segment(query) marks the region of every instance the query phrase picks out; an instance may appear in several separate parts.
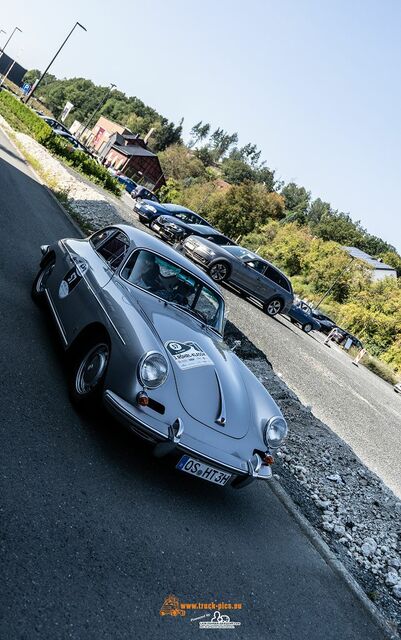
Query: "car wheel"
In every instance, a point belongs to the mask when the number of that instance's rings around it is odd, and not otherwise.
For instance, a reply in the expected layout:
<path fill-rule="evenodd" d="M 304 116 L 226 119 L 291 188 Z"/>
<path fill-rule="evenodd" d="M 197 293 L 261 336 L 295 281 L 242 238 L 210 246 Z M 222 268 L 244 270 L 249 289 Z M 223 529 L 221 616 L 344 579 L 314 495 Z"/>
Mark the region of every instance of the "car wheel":
<path fill-rule="evenodd" d="M 91 346 L 87 344 L 78 349 L 73 360 L 70 387 L 70 393 L 72 401 L 76 404 L 82 406 L 91 406 L 97 401 L 101 400 L 104 379 L 110 355 L 110 348 L 108 343 L 100 338 L 96 343 Z"/>
<path fill-rule="evenodd" d="M 223 282 L 228 277 L 229 273 L 229 269 L 228 265 L 224 262 L 215 262 L 209 269 L 209 274 L 212 279 L 216 282 Z"/>
<path fill-rule="evenodd" d="M 264 310 L 266 314 L 272 317 L 276 316 L 281 311 L 283 306 L 282 301 L 278 298 L 273 298 L 268 302 L 264 304 Z"/>
<path fill-rule="evenodd" d="M 307 333 L 311 332 L 313 328 L 311 324 L 312 323 L 307 323 L 303 325 L 302 324 L 302 328 L 305 333 Z"/>
<path fill-rule="evenodd" d="M 40 269 L 38 273 L 33 282 L 31 292 L 31 296 L 34 301 L 39 304 L 43 302 L 45 294 L 45 290 L 47 281 L 55 265 L 55 258 L 53 257 L 44 264 Z"/>

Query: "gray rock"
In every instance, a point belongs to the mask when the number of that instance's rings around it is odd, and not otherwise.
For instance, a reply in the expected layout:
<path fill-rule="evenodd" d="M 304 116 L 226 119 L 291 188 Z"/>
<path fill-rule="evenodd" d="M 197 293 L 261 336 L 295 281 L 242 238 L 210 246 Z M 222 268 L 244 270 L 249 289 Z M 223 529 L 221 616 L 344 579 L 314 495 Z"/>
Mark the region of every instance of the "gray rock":
<path fill-rule="evenodd" d="M 325 531 L 330 532 L 332 532 L 334 528 L 334 524 L 330 522 L 324 522 L 322 527 Z"/>
<path fill-rule="evenodd" d="M 376 541 L 372 538 L 368 537 L 364 541 L 361 547 L 361 549 L 363 556 L 368 557 L 369 557 L 375 553 L 377 546 L 377 545 Z"/>
<path fill-rule="evenodd" d="M 337 473 L 338 474 L 333 474 L 325 477 L 327 478 L 327 479 L 331 481 L 339 484 L 343 484 L 343 480 L 341 476 Z"/>
<path fill-rule="evenodd" d="M 398 574 L 395 570 L 389 570 L 385 578 L 385 581 L 388 586 L 393 586 L 399 583 L 400 582 L 400 578 Z"/>
<path fill-rule="evenodd" d="M 397 557 L 393 557 L 388 560 L 388 564 L 389 566 L 394 568 L 397 569 L 401 568 L 401 562 L 399 558 Z"/>
<path fill-rule="evenodd" d="M 396 598 L 401 599 L 401 582 L 400 582 L 393 587 L 392 592 L 393 594 Z"/>
<path fill-rule="evenodd" d="M 334 527 L 334 531 L 337 535 L 341 535 L 342 537 L 345 533 L 345 528 L 343 525 L 339 524 L 335 524 Z"/>

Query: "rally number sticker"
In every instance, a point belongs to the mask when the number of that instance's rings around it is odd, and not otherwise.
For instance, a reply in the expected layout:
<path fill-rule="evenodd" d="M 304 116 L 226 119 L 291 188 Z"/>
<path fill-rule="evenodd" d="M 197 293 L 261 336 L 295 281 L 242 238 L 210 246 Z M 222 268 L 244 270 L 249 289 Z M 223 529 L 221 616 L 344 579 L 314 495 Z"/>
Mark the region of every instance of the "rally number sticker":
<path fill-rule="evenodd" d="M 67 297 L 79 282 L 82 277 L 78 270 L 75 266 L 66 274 L 60 284 L 59 289 L 59 296 L 61 299 Z"/>
<path fill-rule="evenodd" d="M 168 341 L 165 345 L 171 357 L 180 369 L 185 370 L 197 367 L 209 365 L 213 365 L 212 361 L 206 353 L 194 342 L 188 342 Z"/>

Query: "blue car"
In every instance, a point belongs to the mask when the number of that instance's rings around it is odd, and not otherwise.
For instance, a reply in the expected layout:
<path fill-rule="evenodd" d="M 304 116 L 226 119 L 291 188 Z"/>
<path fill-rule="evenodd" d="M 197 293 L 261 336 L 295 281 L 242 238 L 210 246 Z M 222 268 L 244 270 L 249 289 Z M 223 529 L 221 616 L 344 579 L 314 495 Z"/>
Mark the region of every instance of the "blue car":
<path fill-rule="evenodd" d="M 299 324 L 302 328 L 305 333 L 309 333 L 313 330 L 319 331 L 321 328 L 320 322 L 313 316 L 312 308 L 308 304 L 302 300 L 299 300 L 291 306 L 287 314 L 293 324 Z"/>
<path fill-rule="evenodd" d="M 122 183 L 125 187 L 125 189 L 129 194 L 138 186 L 136 182 L 124 175 L 117 175 L 116 177 L 118 181 L 118 182 Z"/>

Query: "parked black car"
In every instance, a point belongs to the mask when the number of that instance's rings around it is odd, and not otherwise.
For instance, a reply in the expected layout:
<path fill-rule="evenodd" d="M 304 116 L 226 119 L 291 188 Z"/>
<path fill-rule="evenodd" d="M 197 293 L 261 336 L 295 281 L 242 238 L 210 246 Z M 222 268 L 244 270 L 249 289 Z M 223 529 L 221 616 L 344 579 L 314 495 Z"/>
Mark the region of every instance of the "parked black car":
<path fill-rule="evenodd" d="M 330 318 L 318 310 L 312 309 L 312 314 L 314 319 L 320 323 L 320 331 L 327 335 L 329 334 L 331 330 L 337 326 L 335 322 Z"/>
<path fill-rule="evenodd" d="M 130 195 L 134 200 L 139 199 L 145 199 L 158 203 L 160 202 L 159 199 L 156 194 L 151 191 L 145 187 L 140 185 L 138 185 L 131 193 Z"/>
<path fill-rule="evenodd" d="M 363 344 L 358 338 L 351 334 L 346 330 L 336 326 L 336 332 L 331 339 L 338 344 L 343 346 L 349 337 L 352 341 L 352 345 L 359 349 L 363 349 Z"/>
<path fill-rule="evenodd" d="M 302 328 L 303 332 L 309 333 L 313 330 L 319 331 L 321 328 L 320 322 L 314 317 L 311 308 L 307 303 L 302 300 L 299 300 L 291 306 L 287 314 L 289 316 L 292 323 L 298 323 Z"/>
<path fill-rule="evenodd" d="M 134 205 L 134 210 L 137 214 L 140 221 L 144 224 L 150 225 L 151 222 L 161 215 L 174 216 L 181 213 L 194 216 L 200 220 L 204 220 L 192 211 L 180 205 L 169 203 L 163 203 L 157 202 L 147 199 L 137 199 Z"/>
<path fill-rule="evenodd" d="M 167 242 L 174 243 L 180 242 L 189 235 L 197 235 L 204 230 L 211 234 L 217 231 L 207 221 L 197 214 L 189 210 L 183 211 L 172 210 L 170 215 L 162 215 L 153 220 L 150 226 L 154 232 Z"/>

